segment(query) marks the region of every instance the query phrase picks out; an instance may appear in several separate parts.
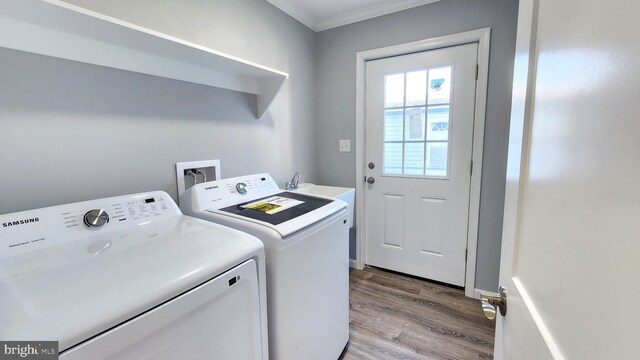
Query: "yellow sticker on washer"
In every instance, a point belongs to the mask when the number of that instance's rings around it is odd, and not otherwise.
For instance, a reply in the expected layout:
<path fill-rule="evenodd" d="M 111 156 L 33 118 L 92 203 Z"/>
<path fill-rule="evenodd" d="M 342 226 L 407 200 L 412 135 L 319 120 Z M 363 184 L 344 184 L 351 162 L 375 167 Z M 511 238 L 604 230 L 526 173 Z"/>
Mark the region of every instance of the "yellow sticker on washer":
<path fill-rule="evenodd" d="M 247 208 L 267 213 L 267 214 L 271 213 L 275 210 L 276 210 L 282 207 L 281 205 L 265 202 L 257 202 L 259 203 L 252 204 L 247 206 Z"/>
<path fill-rule="evenodd" d="M 304 203 L 304 201 L 288 198 L 280 196 L 272 196 L 272 197 L 264 199 L 259 200 L 255 202 L 240 206 L 243 208 L 247 208 L 263 212 L 270 215 L 274 214 L 279 212 L 296 206 Z"/>

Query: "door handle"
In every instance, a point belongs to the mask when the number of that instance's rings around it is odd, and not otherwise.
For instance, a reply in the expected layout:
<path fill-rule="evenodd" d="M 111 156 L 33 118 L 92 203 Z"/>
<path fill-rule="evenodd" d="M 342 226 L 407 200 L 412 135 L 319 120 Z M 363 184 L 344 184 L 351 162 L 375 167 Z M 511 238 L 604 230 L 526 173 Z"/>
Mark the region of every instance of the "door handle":
<path fill-rule="evenodd" d="M 486 318 L 493 321 L 496 317 L 496 308 L 499 308 L 501 316 L 506 316 L 507 312 L 507 293 L 505 288 L 501 286 L 499 289 L 499 293 L 483 293 L 481 297 L 481 303 L 482 309 Z"/>
<path fill-rule="evenodd" d="M 366 181 L 368 184 L 372 184 L 375 183 L 375 178 L 370 176 L 370 177 L 367 178 Z"/>

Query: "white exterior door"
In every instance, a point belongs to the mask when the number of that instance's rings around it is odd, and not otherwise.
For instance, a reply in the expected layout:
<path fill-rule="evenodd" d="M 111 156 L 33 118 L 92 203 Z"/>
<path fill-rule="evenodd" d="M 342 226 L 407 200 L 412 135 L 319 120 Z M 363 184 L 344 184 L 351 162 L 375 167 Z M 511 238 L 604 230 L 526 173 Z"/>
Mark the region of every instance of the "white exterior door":
<path fill-rule="evenodd" d="M 640 297 L 640 185 L 640 139 L 638 88 L 640 81 L 640 49 L 637 18 L 640 8 L 639 2 L 625 1 L 615 6 L 604 2 L 537 0 L 520 0 L 510 139 L 500 282 L 507 289 L 507 314 L 497 318 L 495 358 L 524 360 L 565 359 L 639 359 L 640 319 L 637 302 Z"/>
<path fill-rule="evenodd" d="M 372 265 L 461 286 L 465 280 L 465 258 L 468 220 L 475 96 L 476 90 L 477 43 L 462 45 L 370 61 L 366 65 L 366 138 L 365 161 L 368 165 L 365 171 L 368 182 L 365 192 L 366 214 L 366 263 Z"/>

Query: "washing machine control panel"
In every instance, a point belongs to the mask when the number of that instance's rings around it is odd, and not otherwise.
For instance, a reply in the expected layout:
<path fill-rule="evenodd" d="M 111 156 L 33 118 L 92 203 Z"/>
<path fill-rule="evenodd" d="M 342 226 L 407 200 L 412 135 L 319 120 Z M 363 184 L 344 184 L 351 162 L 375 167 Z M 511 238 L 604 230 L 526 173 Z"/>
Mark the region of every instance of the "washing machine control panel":
<path fill-rule="evenodd" d="M 106 224 L 109 220 L 109 216 L 107 212 L 101 209 L 94 209 L 87 212 L 83 217 L 83 221 L 86 226 L 90 228 L 97 228 L 101 227 Z"/>
<path fill-rule="evenodd" d="M 272 177 L 268 174 L 263 173 L 218 180 L 200 184 L 194 187 L 192 196 L 196 197 L 199 204 L 205 208 L 212 208 L 217 209 L 236 204 L 243 203 L 251 199 L 270 195 L 281 191 Z"/>
<path fill-rule="evenodd" d="M 0 258 L 67 242 L 79 240 L 95 234 L 104 234 L 119 230 L 134 229 L 158 220 L 181 215 L 179 208 L 166 192 L 153 192 L 88 201 L 4 215 L 0 215 Z"/>
<path fill-rule="evenodd" d="M 237 192 L 240 194 L 246 194 L 247 192 L 247 184 L 242 182 L 238 183 L 237 183 L 235 187 Z"/>

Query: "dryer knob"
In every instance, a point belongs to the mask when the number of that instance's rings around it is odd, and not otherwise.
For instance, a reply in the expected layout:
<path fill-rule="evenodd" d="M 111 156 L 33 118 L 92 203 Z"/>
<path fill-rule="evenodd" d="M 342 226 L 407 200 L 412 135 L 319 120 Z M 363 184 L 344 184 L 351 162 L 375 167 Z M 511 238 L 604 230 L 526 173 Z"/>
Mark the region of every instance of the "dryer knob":
<path fill-rule="evenodd" d="M 246 183 L 239 182 L 241 183 L 237 183 L 235 187 L 236 187 L 237 192 L 241 194 L 246 194 L 247 192 L 247 187 Z"/>
<path fill-rule="evenodd" d="M 88 211 L 84 216 L 83 219 L 85 225 L 90 228 L 97 228 L 101 227 L 109 221 L 109 215 L 104 210 L 98 209 Z"/>

